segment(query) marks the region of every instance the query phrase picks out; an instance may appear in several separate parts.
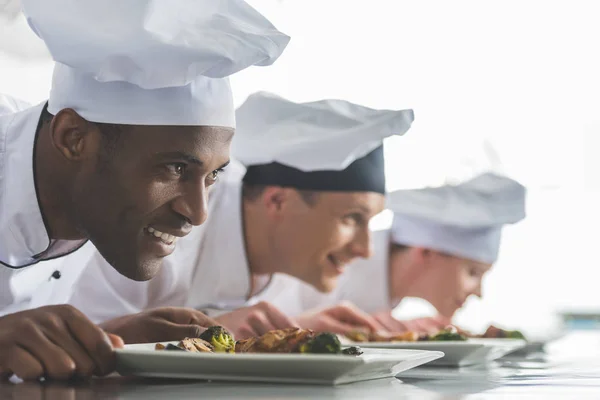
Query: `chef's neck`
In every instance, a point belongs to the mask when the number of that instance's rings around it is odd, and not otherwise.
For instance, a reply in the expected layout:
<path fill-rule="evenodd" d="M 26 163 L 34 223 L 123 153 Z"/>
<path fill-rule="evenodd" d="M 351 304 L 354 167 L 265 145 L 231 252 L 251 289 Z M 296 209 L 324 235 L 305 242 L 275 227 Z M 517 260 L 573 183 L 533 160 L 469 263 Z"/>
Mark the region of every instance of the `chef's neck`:
<path fill-rule="evenodd" d="M 246 254 L 250 275 L 254 277 L 270 275 L 279 271 L 280 264 L 271 250 L 270 240 L 271 234 L 268 223 L 268 219 L 261 204 L 259 199 L 249 199 L 242 196 L 242 210 L 243 232 Z"/>
<path fill-rule="evenodd" d="M 77 225 L 71 219 L 69 194 L 71 190 L 73 179 L 64 161 L 57 155 L 57 151 L 51 142 L 49 129 L 50 123 L 46 121 L 41 121 L 36 136 L 34 159 L 34 171 L 36 190 L 40 208 L 50 239 L 73 240 L 85 239 L 85 235 L 77 229 Z"/>
<path fill-rule="evenodd" d="M 416 286 L 415 284 L 423 272 L 421 263 L 419 262 L 418 253 L 420 249 L 410 247 L 400 246 L 390 243 L 388 265 L 388 273 L 389 277 L 388 281 L 391 304 L 398 304 L 404 297 L 418 297 L 418 293 L 415 293 Z"/>

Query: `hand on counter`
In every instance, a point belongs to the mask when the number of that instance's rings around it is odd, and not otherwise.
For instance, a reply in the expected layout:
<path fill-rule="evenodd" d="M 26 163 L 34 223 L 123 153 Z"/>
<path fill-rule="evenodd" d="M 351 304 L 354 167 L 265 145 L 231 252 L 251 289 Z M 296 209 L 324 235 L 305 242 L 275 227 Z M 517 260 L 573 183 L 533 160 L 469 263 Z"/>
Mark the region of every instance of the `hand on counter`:
<path fill-rule="evenodd" d="M 103 376 L 114 371 L 115 363 L 114 348 L 123 347 L 123 341 L 118 336 L 107 334 L 99 327 L 91 322 L 83 313 L 69 305 L 54 305 L 10 314 L 0 318 L 0 376 L 6 378 L 15 375 L 24 380 L 31 380 L 43 377 L 58 380 L 65 380 L 75 376 L 86 377 L 94 375 Z"/>

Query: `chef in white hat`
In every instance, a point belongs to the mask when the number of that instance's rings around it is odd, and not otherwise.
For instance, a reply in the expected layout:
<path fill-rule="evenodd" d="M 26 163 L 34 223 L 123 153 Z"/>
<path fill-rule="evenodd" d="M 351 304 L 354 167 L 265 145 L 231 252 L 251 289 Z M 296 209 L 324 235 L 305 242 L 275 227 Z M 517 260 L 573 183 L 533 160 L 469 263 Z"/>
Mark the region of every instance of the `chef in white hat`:
<path fill-rule="evenodd" d="M 37 282 L 19 279 L 17 270 L 29 266 L 37 269 L 44 262 L 76 251 L 89 240 L 117 272 L 135 280 L 148 280 L 157 273 L 164 257 L 175 251 L 175 242 L 207 219 L 207 193 L 229 161 L 229 149 L 236 122 L 228 76 L 251 65 L 269 65 L 280 55 L 290 38 L 277 31 L 269 21 L 241 0 L 154 1 L 148 0 L 107 4 L 89 0 L 22 0 L 23 11 L 32 29 L 45 43 L 56 62 L 49 100 L 31 107 L 3 96 L 0 101 L 0 228 L 1 308 L 37 293 Z M 0 317 L 0 374 L 14 373 L 23 378 L 49 377 L 58 378 L 109 372 L 115 356 L 106 335 L 79 312 L 68 306 L 53 306 Z M 199 312 L 185 316 L 187 330 L 192 317 L 204 324 L 212 322 Z M 46 283 L 60 280 L 62 274 L 55 270 L 41 279 Z M 181 325 L 173 314 L 169 325 Z M 155 320 L 165 321 L 165 314 L 155 315 Z M 113 345 L 121 340 L 112 336 Z"/>
<path fill-rule="evenodd" d="M 152 281 L 140 283 L 128 280 L 107 266 L 98 254 L 84 272 L 72 297 L 64 299 L 82 310 L 93 320 L 100 323 L 109 331 L 119 332 L 120 325 L 109 319 L 155 307 L 174 306 L 206 310 L 239 338 L 260 334 L 272 329 L 289 327 L 296 324 L 269 304 L 263 303 L 244 308 L 249 300 L 268 286 L 272 274 L 281 273 L 296 277 L 322 291 L 331 291 L 347 264 L 356 259 L 369 257 L 372 253 L 368 227 L 369 219 L 383 210 L 385 203 L 385 180 L 382 142 L 387 136 L 404 134 L 411 125 L 414 116 L 411 110 L 392 111 L 371 109 L 339 100 L 326 100 L 298 104 L 268 93 L 258 93 L 249 97 L 237 111 L 237 131 L 232 147 L 232 155 L 243 163 L 231 166 L 211 193 L 208 221 L 180 245 L 179 251 L 164 260 L 166 265 Z M 364 313 L 339 308 L 327 311 L 334 315 L 324 319 L 348 318 L 360 325 L 369 325 L 375 330 L 378 324 Z M 125 342 L 150 340 L 150 336 L 124 337 Z"/>
<path fill-rule="evenodd" d="M 270 289 L 259 297 L 279 307 L 287 314 L 293 316 L 333 305 L 341 301 L 349 302 L 375 317 L 385 329 L 394 332 L 406 330 L 435 330 L 445 326 L 470 295 L 481 296 L 481 279 L 497 260 L 500 246 L 502 226 L 522 220 L 525 216 L 525 187 L 509 178 L 490 173 L 485 173 L 460 185 L 397 191 L 389 194 L 388 205 L 394 213 L 393 228 L 374 232 L 374 256 L 367 260 L 359 260 L 348 267 L 335 291 L 328 294 L 319 293 L 307 285 L 279 276 Z M 436 308 L 440 316 L 436 318 L 400 322 L 392 318 L 392 311 L 405 296 L 425 299 Z"/>

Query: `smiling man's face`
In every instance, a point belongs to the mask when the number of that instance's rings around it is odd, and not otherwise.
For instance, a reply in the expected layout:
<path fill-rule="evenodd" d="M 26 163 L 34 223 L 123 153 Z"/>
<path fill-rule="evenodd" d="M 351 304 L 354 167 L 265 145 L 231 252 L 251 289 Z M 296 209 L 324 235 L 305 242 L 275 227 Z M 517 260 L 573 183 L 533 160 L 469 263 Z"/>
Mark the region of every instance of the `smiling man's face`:
<path fill-rule="evenodd" d="M 385 195 L 373 192 L 316 192 L 312 201 L 307 202 L 296 189 L 283 189 L 288 191 L 285 202 L 277 218 L 271 247 L 281 261 L 282 271 L 304 281 L 322 292 L 329 292 L 335 288 L 338 278 L 348 264 L 358 258 L 367 258 L 371 256 L 372 250 L 369 228 L 369 222 L 372 217 L 383 211 L 385 203 Z"/>
<path fill-rule="evenodd" d="M 193 226 L 202 224 L 207 217 L 207 199 L 209 187 L 217 182 L 218 173 L 229 162 L 229 149 L 234 130 L 227 128 L 200 126 L 121 126 L 118 138 L 107 146 L 105 135 L 101 124 L 93 124 L 99 130 L 88 135 L 88 147 L 94 153 L 76 165 L 76 177 L 72 194 L 73 220 L 77 221 L 78 227 L 93 243 L 105 259 L 124 276 L 136 280 L 146 280 L 152 278 L 158 271 L 162 263 L 162 258 L 172 253 L 175 249 L 177 239 L 189 233 Z"/>

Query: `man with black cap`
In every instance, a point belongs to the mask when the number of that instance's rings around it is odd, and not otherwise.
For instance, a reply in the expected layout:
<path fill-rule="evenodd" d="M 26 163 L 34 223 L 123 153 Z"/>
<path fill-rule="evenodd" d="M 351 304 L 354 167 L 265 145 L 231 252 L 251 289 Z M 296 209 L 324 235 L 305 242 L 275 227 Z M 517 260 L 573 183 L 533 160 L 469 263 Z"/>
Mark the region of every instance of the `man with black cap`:
<path fill-rule="evenodd" d="M 47 261 L 74 252 L 77 260 L 83 261 L 82 247 L 88 239 L 117 272 L 134 280 L 148 280 L 159 271 L 163 258 L 175 250 L 175 242 L 207 219 L 207 191 L 229 160 L 229 148 L 234 129 L 234 108 L 228 76 L 253 64 L 270 65 L 280 54 L 290 38 L 277 31 L 264 17 L 242 1 L 149 1 L 121 2 L 109 7 L 102 2 L 87 0 L 22 0 L 23 11 L 32 29 L 44 41 L 56 62 L 49 100 L 32 108 L 2 95 L 0 101 L 0 292 L 0 329 L 0 376 L 15 374 L 22 378 L 63 378 L 108 373 L 114 361 L 113 347 L 123 343 L 116 335 L 109 337 L 72 306 L 59 305 L 14 313 L 14 304 L 26 304 L 29 297 L 43 295 L 45 287 L 68 281 L 60 271 L 46 271 Z M 197 332 L 212 321 L 199 312 L 166 310 L 138 314 L 131 326 L 141 331 L 153 325 L 155 331 L 183 336 Z M 63 292 L 71 289 L 62 284 Z"/>
<path fill-rule="evenodd" d="M 97 322 L 155 307 L 166 306 L 190 307 L 207 311 L 240 338 L 260 334 L 271 329 L 289 327 L 296 323 L 265 302 L 247 308 L 248 301 L 267 286 L 273 273 L 282 273 L 297 277 L 321 291 L 331 291 L 346 264 L 357 258 L 368 258 L 371 253 L 369 220 L 383 210 L 385 202 L 385 181 L 382 140 L 388 136 L 404 134 L 411 126 L 413 115 L 412 110 L 392 111 L 375 110 L 338 100 L 328 100 L 297 104 L 268 93 L 258 93 L 251 96 L 236 112 L 237 130 L 231 152 L 247 169 L 238 164 L 231 166 L 211 195 L 209 206 L 211 217 L 176 253 L 165 260 L 166 266 L 153 281 L 139 283 L 128 280 L 113 271 L 97 256 L 85 271 L 70 301 Z M 378 330 L 379 325 L 371 318 L 355 309 L 346 306 L 328 310 L 312 320 L 316 329 L 329 329 L 332 324 L 343 325 L 347 330 L 358 325 Z M 104 325 L 108 331 L 119 327 L 109 323 Z M 132 337 L 124 340 L 140 341 L 146 338 Z"/>
<path fill-rule="evenodd" d="M 268 301 L 291 317 L 324 307 L 329 307 L 342 301 L 350 302 L 375 318 L 387 330 L 393 332 L 407 331 L 434 332 L 450 324 L 454 315 L 471 296 L 482 297 L 482 280 L 498 259 L 504 225 L 517 223 L 526 217 L 526 188 L 518 182 L 507 177 L 488 172 L 460 184 L 395 191 L 388 194 L 388 208 L 395 213 L 391 228 L 373 232 L 374 244 L 374 256 L 367 260 L 359 260 L 348 267 L 334 291 L 327 293 L 320 293 L 308 285 L 295 279 L 281 276 L 256 300 Z M 400 321 L 393 317 L 393 310 L 407 297 L 425 299 L 437 312 L 437 317 Z"/>

